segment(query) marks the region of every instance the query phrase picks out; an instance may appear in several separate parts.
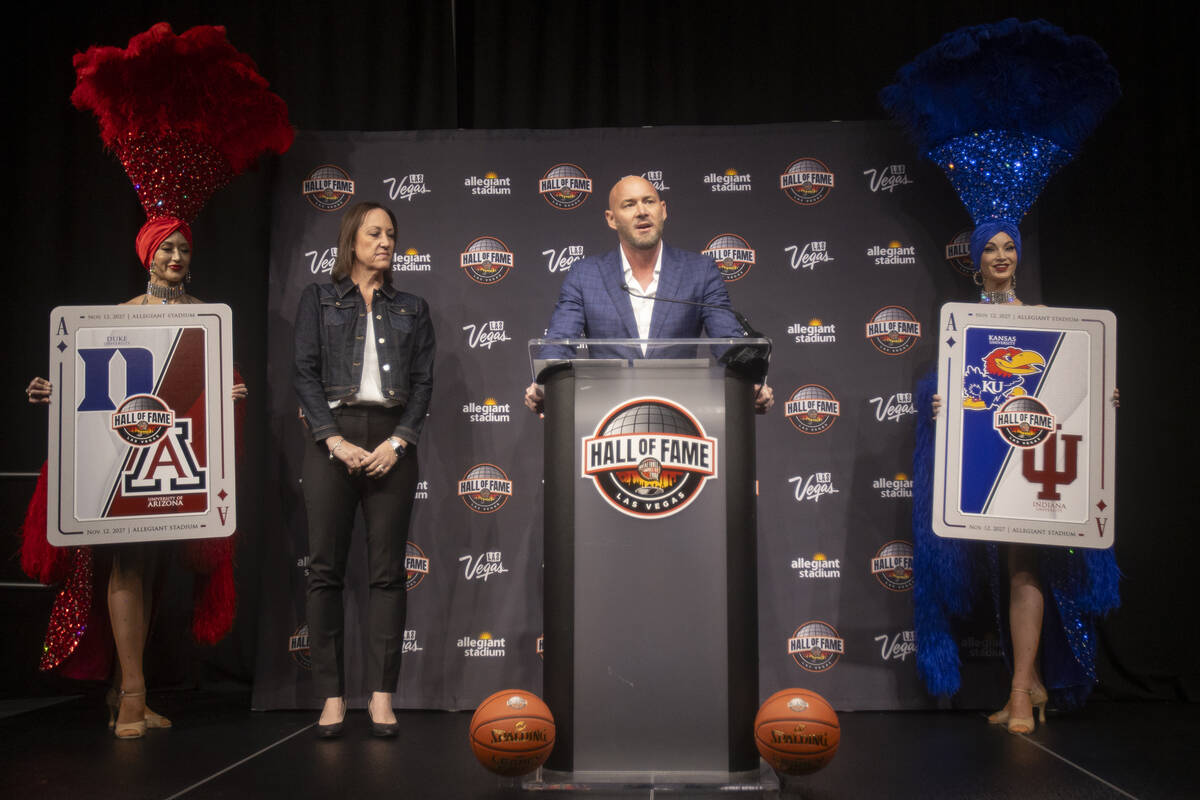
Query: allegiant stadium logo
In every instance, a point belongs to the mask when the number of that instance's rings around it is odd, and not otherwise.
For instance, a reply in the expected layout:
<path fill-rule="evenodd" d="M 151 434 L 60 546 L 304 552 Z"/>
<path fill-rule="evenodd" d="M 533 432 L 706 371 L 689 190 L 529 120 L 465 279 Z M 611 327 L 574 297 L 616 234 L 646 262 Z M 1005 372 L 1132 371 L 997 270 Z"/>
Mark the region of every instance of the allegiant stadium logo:
<path fill-rule="evenodd" d="M 818 434 L 823 433 L 830 428 L 840 415 L 840 403 L 826 387 L 815 384 L 808 384 L 795 389 L 784 405 L 785 415 L 796 429 L 807 434 Z"/>
<path fill-rule="evenodd" d="M 780 177 L 780 188 L 790 200 L 802 206 L 811 206 L 821 202 L 829 195 L 834 187 L 834 175 L 826 164 L 817 159 L 808 157 L 798 159 L 789 164 L 785 171 Z"/>
<path fill-rule="evenodd" d="M 469 508 L 478 513 L 492 513 L 503 507 L 513 492 L 513 483 L 502 469 L 490 463 L 483 463 L 470 468 L 458 483 L 458 494 Z"/>
<path fill-rule="evenodd" d="M 570 163 L 560 163 L 551 167 L 539 181 L 539 192 L 549 205 L 560 210 L 572 210 L 581 206 L 593 192 L 593 183 L 581 167 Z"/>
<path fill-rule="evenodd" d="M 865 336 L 879 352 L 890 355 L 901 355 L 912 349 L 921 335 L 921 325 L 909 309 L 899 306 L 887 306 L 878 310 L 865 325 Z"/>
<path fill-rule="evenodd" d="M 348 204 L 355 193 L 355 182 L 346 171 L 335 165 L 326 164 L 316 167 L 302 182 L 302 194 L 313 207 L 326 212 L 338 211 Z"/>
<path fill-rule="evenodd" d="M 701 424 L 691 412 L 674 402 L 659 397 L 640 397 L 625 402 L 609 411 L 597 425 L 595 434 L 582 440 L 582 479 L 591 478 L 600 494 L 612 507 L 629 516 L 640 518 L 656 518 L 670 516 L 686 508 L 699 495 L 707 480 L 717 478 L 717 440 L 706 435 Z"/>
<path fill-rule="evenodd" d="M 787 641 L 788 651 L 799 667 L 811 672 L 823 672 L 833 668 L 844 653 L 844 640 L 833 626 L 818 619 L 801 624 Z"/>
<path fill-rule="evenodd" d="M 484 285 L 495 284 L 502 280 L 515 265 L 514 254 L 503 241 L 491 236 L 480 236 L 473 240 L 460 255 L 460 266 L 474 282 Z"/>
<path fill-rule="evenodd" d="M 735 234 L 721 234 L 711 240 L 702 252 L 715 261 L 722 278 L 726 282 L 732 282 L 744 277 L 755 263 L 756 252 L 743 237 Z"/>

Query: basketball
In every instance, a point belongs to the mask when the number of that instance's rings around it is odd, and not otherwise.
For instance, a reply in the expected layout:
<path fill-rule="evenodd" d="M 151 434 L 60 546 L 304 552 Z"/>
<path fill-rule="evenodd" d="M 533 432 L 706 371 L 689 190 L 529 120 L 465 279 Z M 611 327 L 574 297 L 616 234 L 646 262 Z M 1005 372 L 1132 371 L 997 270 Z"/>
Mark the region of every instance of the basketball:
<path fill-rule="evenodd" d="M 476 757 L 483 766 L 494 773 L 505 776 L 519 776 L 533 771 L 543 764 L 552 750 L 555 739 L 555 724 L 550 710 L 538 696 L 523 690 L 511 689 L 494 693 L 481 703 L 471 719 L 469 735 L 470 744 Z"/>
<path fill-rule="evenodd" d="M 760 708 L 754 722 L 755 742 L 761 755 L 773 769 L 781 773 L 791 775 L 809 774 L 822 768 L 831 761 L 837 750 L 840 739 L 840 727 L 836 713 L 830 704 L 817 693 L 804 689 L 793 688 L 779 691 L 767 699 Z"/>

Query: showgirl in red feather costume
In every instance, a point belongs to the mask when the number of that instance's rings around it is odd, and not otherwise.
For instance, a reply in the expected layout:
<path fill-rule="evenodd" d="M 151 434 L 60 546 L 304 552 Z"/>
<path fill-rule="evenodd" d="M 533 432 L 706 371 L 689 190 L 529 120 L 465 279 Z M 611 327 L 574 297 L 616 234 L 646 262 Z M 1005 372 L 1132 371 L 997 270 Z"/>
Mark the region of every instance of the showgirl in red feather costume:
<path fill-rule="evenodd" d="M 264 154 L 285 152 L 294 138 L 284 102 L 270 90 L 250 58 L 230 45 L 221 26 L 198 26 L 177 37 L 166 22 L 132 38 L 125 49 L 95 46 L 74 58 L 78 84 L 71 98 L 76 107 L 96 114 L 104 144 L 117 155 L 133 184 L 148 218 L 134 240 L 139 260 L 148 273 L 147 291 L 125 304 L 165 304 L 202 302 L 186 292 L 193 246 L 189 224 L 214 192 Z M 40 668 L 78 679 L 113 679 L 110 725 L 118 738 L 140 738 L 147 728 L 170 728 L 171 722 L 146 707 L 142 661 L 151 612 L 154 580 L 167 544 L 136 544 L 102 547 L 52 547 L 46 540 L 46 471 L 44 466 L 25 520 L 22 565 L 28 575 L 43 582 L 63 584 L 52 611 Z M 182 557 L 196 574 L 192 632 L 197 641 L 212 645 L 232 628 L 236 604 L 233 570 L 233 537 L 182 542 Z M 26 392 L 31 403 L 48 403 L 53 387 L 43 378 L 34 378 Z M 234 400 L 245 398 L 246 388 L 235 375 Z M 241 428 L 241 403 L 234 424 Z"/>

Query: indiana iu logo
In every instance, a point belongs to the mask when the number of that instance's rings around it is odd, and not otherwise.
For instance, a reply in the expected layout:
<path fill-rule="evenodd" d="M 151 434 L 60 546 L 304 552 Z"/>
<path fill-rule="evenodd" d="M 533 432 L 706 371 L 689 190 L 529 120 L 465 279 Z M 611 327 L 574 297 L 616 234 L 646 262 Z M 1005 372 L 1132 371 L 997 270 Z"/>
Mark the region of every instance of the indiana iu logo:
<path fill-rule="evenodd" d="M 593 478 L 598 491 L 611 506 L 630 516 L 644 518 L 666 517 L 681 511 L 697 497 L 708 479 L 717 477 L 717 440 L 706 435 L 699 421 L 685 408 L 663 398 L 641 397 L 626 402 L 609 411 L 598 425 L 594 435 L 583 439 L 582 478 Z"/>
<path fill-rule="evenodd" d="M 1078 448 L 1083 436 L 1072 434 L 1060 434 L 1061 425 L 1056 425 L 1056 432 L 1049 435 L 1042 449 L 1042 467 L 1036 467 L 1036 452 L 1032 449 L 1026 449 L 1022 455 L 1022 474 L 1029 483 L 1039 484 L 1042 486 L 1036 497 L 1041 500 L 1060 500 L 1061 496 L 1056 487 L 1062 485 L 1068 485 L 1076 481 L 1078 469 Z M 1058 469 L 1058 443 L 1061 438 L 1065 450 L 1062 469 Z M 1104 530 L 1101 526 L 1101 537 Z"/>

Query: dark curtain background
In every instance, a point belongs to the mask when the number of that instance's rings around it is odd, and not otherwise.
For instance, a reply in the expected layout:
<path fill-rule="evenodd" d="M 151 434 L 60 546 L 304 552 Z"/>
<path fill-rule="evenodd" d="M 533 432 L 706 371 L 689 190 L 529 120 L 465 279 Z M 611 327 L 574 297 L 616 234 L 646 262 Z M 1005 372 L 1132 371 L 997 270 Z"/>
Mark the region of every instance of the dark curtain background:
<path fill-rule="evenodd" d="M 1189 252 L 1196 209 L 1197 10 L 1192 3 L 1147 4 L 1108 14 L 1088 2 L 743 3 L 456 0 L 209 2 L 131 2 L 109 5 L 32 4 L 7 14 L 6 99 L 8 302 L 3 319 L 6 387 L 0 394 L 5 427 L 0 496 L 5 555 L 0 580 L 19 580 L 17 533 L 33 479 L 6 473 L 36 472 L 45 455 L 45 412 L 27 407 L 21 390 L 32 375 L 45 373 L 48 311 L 56 305 L 118 302 L 142 292 L 145 277 L 132 252 L 132 237 L 144 218 L 118 162 L 101 150 L 94 120 L 70 107 L 73 54 L 94 43 L 123 46 L 131 36 L 164 19 L 179 33 L 196 24 L 222 24 L 290 106 L 293 124 L 311 130 L 401 130 L 455 128 L 525 128 L 764 123 L 881 118 L 875 95 L 899 66 L 953 28 L 1010 17 L 1040 17 L 1101 42 L 1122 77 L 1125 95 L 1078 160 L 1052 181 L 1039 203 L 1046 303 L 1109 308 L 1118 315 L 1120 387 L 1118 559 L 1125 573 L 1124 606 L 1104 625 L 1100 675 L 1110 696 L 1196 699 L 1200 694 L 1200 642 L 1192 633 L 1197 610 L 1192 537 L 1197 532 L 1194 397 L 1199 388 L 1185 315 L 1196 257 Z M 240 482 L 239 621 L 234 634 L 215 648 L 182 648 L 187 592 L 171 586 L 154 635 L 174 646 L 155 647 L 156 684 L 249 680 L 253 671 L 259 523 L 255 480 L 263 463 L 264 384 L 270 161 L 218 193 L 196 222 L 195 295 L 231 305 L 239 330 L 234 355 L 251 388 Z M 0 695 L 59 688 L 33 674 L 50 591 L 4 588 Z"/>

